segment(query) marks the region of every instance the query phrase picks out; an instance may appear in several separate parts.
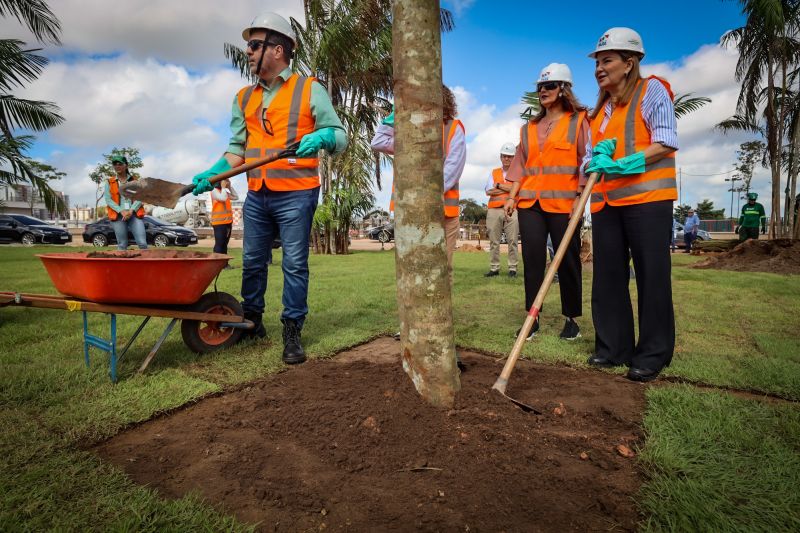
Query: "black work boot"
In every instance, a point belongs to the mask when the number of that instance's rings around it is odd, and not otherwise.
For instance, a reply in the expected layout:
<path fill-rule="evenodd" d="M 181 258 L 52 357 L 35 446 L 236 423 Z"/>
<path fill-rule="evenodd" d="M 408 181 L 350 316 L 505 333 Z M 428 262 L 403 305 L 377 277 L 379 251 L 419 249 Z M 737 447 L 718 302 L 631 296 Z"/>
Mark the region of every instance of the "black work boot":
<path fill-rule="evenodd" d="M 255 324 L 253 329 L 244 330 L 240 338 L 240 341 L 261 339 L 267 336 L 266 330 L 262 320 L 262 314 L 257 312 L 245 311 L 243 315 L 244 319 L 252 321 Z"/>
<path fill-rule="evenodd" d="M 307 358 L 305 353 L 301 344 L 301 328 L 296 321 L 288 319 L 281 319 L 284 325 L 283 332 L 283 336 L 284 348 L 282 356 L 283 362 L 290 365 L 295 364 L 299 364 L 305 362 Z"/>

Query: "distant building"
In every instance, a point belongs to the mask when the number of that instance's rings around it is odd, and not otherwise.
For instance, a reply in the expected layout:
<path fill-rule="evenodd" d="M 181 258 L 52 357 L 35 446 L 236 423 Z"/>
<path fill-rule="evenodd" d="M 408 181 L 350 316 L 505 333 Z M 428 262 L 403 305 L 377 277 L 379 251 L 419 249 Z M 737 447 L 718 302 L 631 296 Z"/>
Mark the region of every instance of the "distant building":
<path fill-rule="evenodd" d="M 29 185 L 19 184 L 10 185 L 6 184 L 0 184 L 0 211 L 6 214 L 26 214 L 44 220 L 50 220 L 59 218 L 58 214 L 48 210 L 39 192 Z M 69 210 L 69 197 L 58 190 L 54 193 L 63 198 L 66 209 Z"/>

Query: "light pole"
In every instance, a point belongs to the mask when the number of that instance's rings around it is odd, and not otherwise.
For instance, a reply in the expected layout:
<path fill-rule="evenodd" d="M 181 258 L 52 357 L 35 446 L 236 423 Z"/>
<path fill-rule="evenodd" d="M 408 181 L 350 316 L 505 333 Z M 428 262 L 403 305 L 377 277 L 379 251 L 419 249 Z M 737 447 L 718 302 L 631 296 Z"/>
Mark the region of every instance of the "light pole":
<path fill-rule="evenodd" d="M 731 193 L 731 204 L 730 208 L 731 218 L 732 220 L 734 217 L 733 206 L 734 194 L 736 191 L 735 182 L 741 180 L 739 176 L 735 174 L 729 178 L 725 178 L 725 182 L 731 182 L 731 187 L 729 190 Z"/>

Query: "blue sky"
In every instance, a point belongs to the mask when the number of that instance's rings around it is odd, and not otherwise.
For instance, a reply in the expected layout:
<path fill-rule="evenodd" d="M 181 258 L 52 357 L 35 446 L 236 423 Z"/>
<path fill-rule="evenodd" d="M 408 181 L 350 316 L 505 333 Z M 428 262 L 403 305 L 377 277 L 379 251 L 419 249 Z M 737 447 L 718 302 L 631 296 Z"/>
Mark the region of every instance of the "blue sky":
<path fill-rule="evenodd" d="M 141 174 L 186 182 L 213 163 L 227 146 L 231 99 L 244 80 L 228 66 L 221 52 L 224 42 L 241 43 L 241 31 L 258 12 L 273 10 L 287 16 L 302 17 L 302 0 L 239 0 L 230 4 L 212 0 L 180 0 L 109 2 L 102 0 L 58 0 L 50 3 L 64 30 L 62 48 L 47 47 L 44 52 L 53 60 L 38 81 L 16 95 L 58 103 L 68 122 L 40 136 L 32 155 L 68 173 L 60 187 L 70 195 L 73 204 L 94 204 L 95 189 L 87 174 L 113 146 L 139 147 L 145 162 Z M 443 80 L 455 90 L 468 135 L 468 160 L 461 184 L 462 196 L 485 201 L 483 186 L 492 168 L 498 165 L 499 146 L 518 137 L 521 94 L 533 88 L 540 69 L 550 62 L 565 62 L 572 67 L 577 95 L 587 104 L 593 104 L 596 94 L 592 60 L 586 56 L 602 33 L 611 26 L 629 25 L 641 34 L 647 53 L 642 70 L 666 77 L 678 93 L 692 92 L 713 98 L 711 104 L 679 122 L 680 149 L 677 160 L 684 173 L 682 201 L 693 204 L 708 197 L 719 206 L 730 205 L 724 178 L 732 167 L 739 144 L 753 137 L 741 134 L 722 136 L 713 125 L 733 114 L 739 89 L 733 78 L 737 52 L 717 46 L 722 33 L 743 23 L 737 2 L 671 2 L 667 9 L 639 2 L 615 2 L 612 9 L 603 4 L 574 3 L 561 5 L 526 2 L 449 0 L 443 4 L 455 13 L 456 30 L 443 36 Z M 1 34 L 31 40 L 13 20 L 0 19 Z M 762 195 L 769 190 L 769 177 L 759 169 L 753 184 Z M 379 206 L 387 207 L 389 192 L 376 191 Z M 241 190 L 246 186 L 241 178 L 233 182 Z"/>

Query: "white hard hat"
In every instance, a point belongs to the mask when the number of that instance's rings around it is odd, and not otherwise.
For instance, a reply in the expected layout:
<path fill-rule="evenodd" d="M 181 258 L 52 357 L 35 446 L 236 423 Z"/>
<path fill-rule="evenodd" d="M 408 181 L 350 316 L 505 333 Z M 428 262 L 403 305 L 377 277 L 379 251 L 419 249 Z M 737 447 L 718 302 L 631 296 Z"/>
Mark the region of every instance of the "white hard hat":
<path fill-rule="evenodd" d="M 283 17 L 273 12 L 266 12 L 255 17 L 249 26 L 242 31 L 242 36 L 245 41 L 249 40 L 251 31 L 257 29 L 263 29 L 273 31 L 284 35 L 290 38 L 295 46 L 297 45 L 296 36 L 291 24 Z"/>
<path fill-rule="evenodd" d="M 570 68 L 566 64 L 554 63 L 547 65 L 541 72 L 536 84 L 552 81 L 559 81 L 572 84 L 572 76 Z"/>
<path fill-rule="evenodd" d="M 512 156 L 516 154 L 516 145 L 512 142 L 508 142 L 504 144 L 503 144 L 501 148 L 500 153 L 502 155 L 510 155 Z"/>
<path fill-rule="evenodd" d="M 639 34 L 635 31 L 629 28 L 621 27 L 615 27 L 608 30 L 599 38 L 595 50 L 588 55 L 594 59 L 599 52 L 614 50 L 620 50 L 636 52 L 643 58 L 645 54 L 642 40 Z"/>

